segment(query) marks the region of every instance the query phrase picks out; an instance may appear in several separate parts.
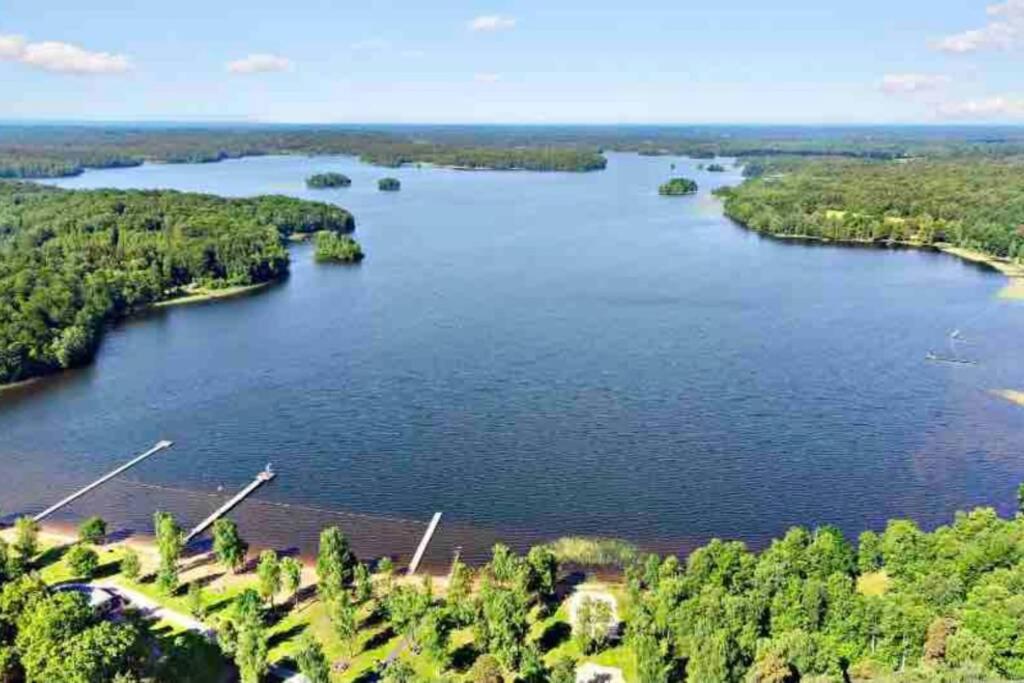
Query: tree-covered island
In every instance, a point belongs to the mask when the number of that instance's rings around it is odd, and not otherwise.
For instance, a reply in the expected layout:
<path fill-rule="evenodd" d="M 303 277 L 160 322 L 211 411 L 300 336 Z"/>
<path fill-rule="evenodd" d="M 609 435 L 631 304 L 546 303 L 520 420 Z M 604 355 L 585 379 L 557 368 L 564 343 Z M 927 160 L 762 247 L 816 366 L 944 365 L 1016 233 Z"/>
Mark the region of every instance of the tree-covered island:
<path fill-rule="evenodd" d="M 694 180 L 682 177 L 678 177 L 670 180 L 659 187 L 659 194 L 663 196 L 683 196 L 693 194 L 698 191 L 698 185 Z"/>
<path fill-rule="evenodd" d="M 378 180 L 378 188 L 380 191 L 391 192 L 399 191 L 401 187 L 401 183 L 398 179 L 391 177 L 388 177 Z"/>
<path fill-rule="evenodd" d="M 716 173 L 723 173 L 727 170 L 725 166 L 719 163 L 713 163 L 706 166 L 705 170 L 709 172 Z"/>
<path fill-rule="evenodd" d="M 316 235 L 315 258 L 318 262 L 355 263 L 362 261 L 364 255 L 358 242 L 348 235 L 330 231 L 321 231 Z"/>
<path fill-rule="evenodd" d="M 288 272 L 289 259 L 284 240 L 296 234 L 349 234 L 355 227 L 353 216 L 341 207 L 280 196 L 228 199 L 206 194 L 159 191 L 114 190 L 70 191 L 19 182 L 0 181 L 0 384 L 20 381 L 89 362 L 97 349 L 106 325 L 145 307 L 198 289 L 213 290 L 254 285 L 280 279 Z"/>
<path fill-rule="evenodd" d="M 323 189 L 347 187 L 351 185 L 351 179 L 345 174 L 334 172 L 328 172 L 324 173 L 318 173 L 311 176 L 306 179 L 306 186 L 311 189 Z"/>

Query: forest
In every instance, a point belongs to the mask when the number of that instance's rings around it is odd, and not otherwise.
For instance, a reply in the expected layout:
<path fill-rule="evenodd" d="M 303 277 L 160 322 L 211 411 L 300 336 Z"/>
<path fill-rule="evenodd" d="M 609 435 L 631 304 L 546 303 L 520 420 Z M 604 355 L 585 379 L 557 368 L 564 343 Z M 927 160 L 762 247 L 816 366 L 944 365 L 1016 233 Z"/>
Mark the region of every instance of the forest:
<path fill-rule="evenodd" d="M 164 126 L 0 125 L 0 178 L 32 178 L 76 175 L 87 169 L 158 163 L 202 163 L 263 154 L 354 155 L 369 163 L 390 167 L 422 163 L 469 169 L 592 172 L 606 167 L 605 150 L 636 152 L 647 155 L 683 155 L 696 158 L 797 156 L 887 160 L 917 159 L 1005 158 L 1024 154 L 1024 135 L 1017 127 L 927 127 L 653 126 L 318 126 L 240 125 Z"/>
<path fill-rule="evenodd" d="M 139 165 L 143 163 L 206 163 L 241 157 L 273 154 L 354 155 L 369 163 L 391 167 L 407 164 L 425 163 L 469 169 L 556 171 L 578 172 L 603 169 L 607 161 L 594 146 L 552 146 L 541 143 L 512 147 L 497 144 L 486 135 L 443 141 L 426 139 L 398 128 L 381 129 L 289 126 L 183 127 L 0 126 L 0 178 L 37 178 L 78 175 L 88 168 L 108 168 Z"/>
<path fill-rule="evenodd" d="M 746 227 L 765 234 L 842 241 L 929 245 L 948 244 L 1011 260 L 1024 261 L 1024 158 L 976 158 L 913 160 L 883 162 L 846 159 L 801 159 L 789 158 L 752 160 L 745 169 L 749 179 L 738 187 L 719 190 L 727 215 Z"/>
<path fill-rule="evenodd" d="M 99 345 L 105 325 L 192 285 L 214 288 L 255 284 L 278 279 L 289 270 L 285 239 L 294 234 L 351 233 L 355 226 L 352 214 L 336 206 L 278 196 L 264 196 L 248 199 L 226 199 L 210 195 L 164 191 L 67 191 L 26 183 L 0 181 L 0 384 L 18 381 L 89 362 Z"/>

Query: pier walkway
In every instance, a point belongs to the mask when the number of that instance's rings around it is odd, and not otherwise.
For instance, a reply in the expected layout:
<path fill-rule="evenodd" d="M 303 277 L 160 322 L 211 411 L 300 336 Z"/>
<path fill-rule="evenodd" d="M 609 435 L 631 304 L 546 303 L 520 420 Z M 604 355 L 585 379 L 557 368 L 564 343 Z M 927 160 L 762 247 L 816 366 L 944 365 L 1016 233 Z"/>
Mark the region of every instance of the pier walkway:
<path fill-rule="evenodd" d="M 436 512 L 433 517 L 416 551 L 408 569 L 408 575 L 411 576 L 415 574 L 431 539 L 436 530 L 442 515 L 442 512 Z"/>
<path fill-rule="evenodd" d="M 218 519 L 229 512 L 263 484 L 273 480 L 276 475 L 269 466 L 258 474 L 255 479 L 237 494 L 191 530 L 184 540 L 186 545 L 192 540 L 201 534 Z"/>
<path fill-rule="evenodd" d="M 33 519 L 38 522 L 115 477 L 153 455 L 174 445 L 171 441 L 164 440 L 159 442 L 152 448 L 72 494 L 33 517 Z"/>

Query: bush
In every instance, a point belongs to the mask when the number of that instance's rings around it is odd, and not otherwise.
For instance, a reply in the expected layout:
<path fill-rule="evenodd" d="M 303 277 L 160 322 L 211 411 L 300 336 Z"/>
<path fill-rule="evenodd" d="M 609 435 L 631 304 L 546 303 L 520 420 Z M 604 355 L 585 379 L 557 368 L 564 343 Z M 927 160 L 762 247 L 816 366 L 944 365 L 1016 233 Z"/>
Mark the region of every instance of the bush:
<path fill-rule="evenodd" d="M 83 545 L 75 545 L 68 551 L 66 559 L 69 567 L 77 578 L 90 579 L 100 563 L 97 553 L 90 547 Z"/>
<path fill-rule="evenodd" d="M 102 543 L 105 539 L 107 532 L 107 523 L 100 517 L 96 516 L 92 516 L 83 521 L 80 525 L 78 531 L 80 541 L 97 545 Z"/>

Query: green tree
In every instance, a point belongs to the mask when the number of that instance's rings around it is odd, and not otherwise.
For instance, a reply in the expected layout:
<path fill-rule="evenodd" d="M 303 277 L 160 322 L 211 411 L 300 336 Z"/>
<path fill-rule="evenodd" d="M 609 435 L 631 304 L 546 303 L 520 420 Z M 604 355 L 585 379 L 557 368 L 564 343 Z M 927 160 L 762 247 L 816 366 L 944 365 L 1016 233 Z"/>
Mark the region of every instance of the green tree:
<path fill-rule="evenodd" d="M 205 615 L 206 609 L 204 592 L 198 581 L 193 581 L 189 583 L 186 595 L 186 602 L 188 606 L 189 613 L 194 617 L 201 620 Z"/>
<path fill-rule="evenodd" d="M 575 671 L 576 667 L 575 662 L 571 659 L 567 657 L 562 657 L 555 662 L 550 675 L 550 683 L 575 683 L 576 679 L 576 675 Z"/>
<path fill-rule="evenodd" d="M 274 596 L 281 590 L 282 580 L 281 566 L 275 551 L 269 549 L 261 552 L 257 569 L 257 573 L 259 581 L 259 590 L 262 597 L 273 605 Z"/>
<path fill-rule="evenodd" d="M 540 596 L 545 597 L 553 595 L 556 586 L 558 570 L 558 561 L 554 554 L 545 546 L 536 546 L 531 548 L 526 557 L 526 561 L 530 569 L 531 582 L 531 589 L 537 592 Z"/>
<path fill-rule="evenodd" d="M 76 544 L 68 551 L 66 560 L 69 567 L 76 577 L 89 580 L 97 568 L 99 563 L 99 559 L 96 551 L 89 547 L 81 544 Z"/>
<path fill-rule="evenodd" d="M 442 609 L 431 609 L 422 617 L 417 628 L 416 642 L 433 662 L 443 670 L 448 666 L 450 659 L 449 647 L 451 633 L 453 626 L 450 616 Z"/>
<path fill-rule="evenodd" d="M 25 563 L 30 562 L 34 558 L 38 551 L 38 543 L 39 525 L 31 517 L 23 516 L 17 519 L 15 523 L 15 540 L 13 544 L 14 548 Z"/>
<path fill-rule="evenodd" d="M 489 654 L 483 654 L 478 657 L 470 669 L 467 675 L 468 680 L 474 683 L 504 683 L 504 678 L 501 664 L 495 657 Z"/>
<path fill-rule="evenodd" d="M 157 510 L 154 514 L 154 525 L 160 559 L 160 563 L 157 576 L 157 584 L 161 591 L 167 594 L 173 593 L 178 588 L 178 571 L 177 564 L 184 545 L 183 533 L 171 515 Z"/>
<path fill-rule="evenodd" d="M 212 529 L 214 552 L 219 562 L 226 568 L 236 573 L 245 563 L 249 545 L 243 540 L 238 531 L 237 524 L 229 518 L 223 517 L 214 522 Z"/>
<path fill-rule="evenodd" d="M 357 610 L 347 591 L 341 590 L 332 598 L 328 604 L 329 617 L 335 633 L 344 645 L 346 652 L 350 658 L 353 654 L 355 640 L 358 633 L 358 623 Z"/>
<path fill-rule="evenodd" d="M 300 561 L 295 558 L 290 556 L 285 556 L 280 562 L 282 586 L 283 590 L 290 598 L 297 599 L 297 592 L 301 584 L 302 576 L 302 565 Z"/>
<path fill-rule="evenodd" d="M 356 602 L 363 603 L 373 598 L 373 585 L 371 576 L 368 567 L 363 563 L 358 563 L 355 568 L 354 575 L 355 592 Z"/>
<path fill-rule="evenodd" d="M 352 580 L 352 575 L 356 562 L 355 556 L 348 544 L 348 540 L 338 526 L 332 526 L 323 530 L 319 539 L 319 550 L 316 556 L 316 577 L 318 582 L 317 589 L 325 599 L 329 600 L 342 591 Z"/>
<path fill-rule="evenodd" d="M 268 669 L 267 661 L 268 649 L 265 631 L 261 625 L 248 624 L 239 629 L 234 658 L 237 665 L 242 683 L 258 683 Z"/>
<path fill-rule="evenodd" d="M 304 634 L 299 642 L 295 657 L 300 673 L 308 679 L 309 683 L 330 683 L 330 667 L 321 645 L 314 637 L 308 634 Z"/>
<path fill-rule="evenodd" d="M 348 540 L 338 527 L 329 527 L 321 532 L 316 568 L 318 579 L 318 589 L 322 597 L 326 600 L 330 600 L 341 591 L 351 582 L 354 569 L 357 561 L 350 548 Z"/>
<path fill-rule="evenodd" d="M 132 548 L 125 548 L 120 564 L 120 571 L 123 576 L 130 581 L 136 581 L 139 577 L 141 573 L 141 564 L 139 556 Z"/>
<path fill-rule="evenodd" d="M 384 556 L 377 562 L 377 570 L 383 577 L 383 592 L 385 596 L 389 595 L 392 589 L 393 585 L 394 564 L 392 560 L 389 556 Z"/>
<path fill-rule="evenodd" d="M 882 553 L 881 540 L 877 533 L 869 530 L 861 533 L 859 537 L 858 548 L 858 568 L 861 574 L 874 572 L 880 569 L 883 563 Z"/>
<path fill-rule="evenodd" d="M 401 658 L 397 658 L 386 665 L 381 679 L 387 683 L 413 683 L 416 679 L 416 673 L 412 665 Z"/>
<path fill-rule="evenodd" d="M 663 648 L 655 635 L 642 632 L 630 637 L 630 644 L 636 658 L 637 666 L 637 672 L 639 683 L 667 683 L 669 667 L 665 660 Z"/>
<path fill-rule="evenodd" d="M 91 516 L 82 522 L 79 526 L 78 530 L 79 540 L 85 543 L 90 543 L 96 545 L 102 544 L 107 534 L 107 525 L 104 519 L 98 516 Z"/>

